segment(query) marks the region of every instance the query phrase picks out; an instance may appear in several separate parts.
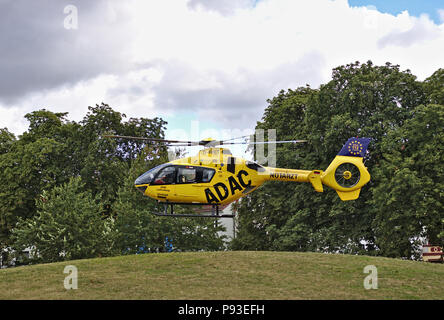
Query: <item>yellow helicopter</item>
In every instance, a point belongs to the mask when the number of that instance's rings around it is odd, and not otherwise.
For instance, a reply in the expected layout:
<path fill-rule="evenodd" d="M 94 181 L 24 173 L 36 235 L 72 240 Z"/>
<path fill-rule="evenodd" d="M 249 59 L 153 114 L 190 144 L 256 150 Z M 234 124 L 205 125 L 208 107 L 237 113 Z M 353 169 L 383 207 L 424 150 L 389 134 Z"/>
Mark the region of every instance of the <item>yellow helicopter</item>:
<path fill-rule="evenodd" d="M 276 181 L 309 182 L 317 192 L 323 192 L 323 185 L 334 188 L 342 201 L 353 200 L 358 198 L 362 187 L 370 181 L 370 175 L 363 161 L 370 139 L 366 138 L 350 138 L 325 171 L 319 170 L 302 170 L 266 167 L 251 161 L 233 156 L 229 149 L 221 146 L 232 144 L 256 144 L 262 142 L 237 142 L 219 141 L 212 139 L 206 139 L 199 141 L 183 141 L 111 135 L 106 135 L 111 138 L 134 139 L 167 143 L 168 146 L 204 146 L 204 149 L 199 151 L 197 155 L 174 160 L 156 167 L 144 173 L 135 180 L 135 187 L 145 195 L 165 205 L 163 213 L 154 213 L 159 216 L 186 217 L 233 217 L 233 215 L 219 214 L 219 207 L 227 205 L 254 191 L 266 181 Z M 175 204 L 206 205 L 212 206 L 212 214 L 175 214 L 173 208 Z M 288 141 L 271 141 L 265 143 L 302 143 L 306 140 L 290 140 Z M 172 207 L 168 214 L 168 206 Z"/>

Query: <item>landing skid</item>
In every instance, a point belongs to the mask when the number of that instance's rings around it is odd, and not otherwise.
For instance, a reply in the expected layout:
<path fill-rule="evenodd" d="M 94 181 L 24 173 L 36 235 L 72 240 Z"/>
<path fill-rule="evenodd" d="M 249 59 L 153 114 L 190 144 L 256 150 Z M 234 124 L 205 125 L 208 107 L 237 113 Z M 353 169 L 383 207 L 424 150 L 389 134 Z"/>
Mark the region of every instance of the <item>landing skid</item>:
<path fill-rule="evenodd" d="M 212 205 L 212 213 L 210 214 L 178 214 L 174 213 L 174 205 L 175 203 L 163 203 L 164 207 L 164 209 L 163 213 L 153 213 L 157 216 L 170 217 L 186 217 L 184 218 L 191 217 L 212 218 L 234 218 L 235 215 L 231 214 L 220 214 L 219 211 L 219 205 Z M 170 206 L 170 211 L 168 211 L 168 206 Z M 182 202 L 181 205 L 183 205 Z"/>

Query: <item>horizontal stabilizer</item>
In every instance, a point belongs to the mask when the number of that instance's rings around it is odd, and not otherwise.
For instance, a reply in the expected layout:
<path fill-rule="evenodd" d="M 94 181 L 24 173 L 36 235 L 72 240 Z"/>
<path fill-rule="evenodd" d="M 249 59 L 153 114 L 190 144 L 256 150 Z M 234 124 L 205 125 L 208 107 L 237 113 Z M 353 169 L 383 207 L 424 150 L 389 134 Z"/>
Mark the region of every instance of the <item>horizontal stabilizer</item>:
<path fill-rule="evenodd" d="M 361 190 L 359 187 L 359 189 L 352 191 L 347 192 L 339 191 L 337 190 L 338 195 L 342 201 L 355 200 L 359 197 L 360 191 Z"/>

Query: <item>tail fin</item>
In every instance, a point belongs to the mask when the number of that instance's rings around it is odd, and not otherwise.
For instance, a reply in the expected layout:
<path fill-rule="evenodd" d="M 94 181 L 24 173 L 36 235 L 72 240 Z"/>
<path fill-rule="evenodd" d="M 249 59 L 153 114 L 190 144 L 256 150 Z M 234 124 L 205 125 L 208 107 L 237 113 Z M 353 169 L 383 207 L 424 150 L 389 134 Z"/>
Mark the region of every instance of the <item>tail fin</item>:
<path fill-rule="evenodd" d="M 338 156 L 346 156 L 359 157 L 363 158 L 365 155 L 369 144 L 371 139 L 369 138 L 349 138 L 347 142 L 344 145 L 341 150 L 338 154 Z"/>
<path fill-rule="evenodd" d="M 361 188 L 370 181 L 370 175 L 364 165 L 363 160 L 370 142 L 370 138 L 350 138 L 344 145 L 338 154 L 321 176 L 322 183 L 336 190 L 340 198 L 344 201 L 357 199 L 359 196 Z"/>

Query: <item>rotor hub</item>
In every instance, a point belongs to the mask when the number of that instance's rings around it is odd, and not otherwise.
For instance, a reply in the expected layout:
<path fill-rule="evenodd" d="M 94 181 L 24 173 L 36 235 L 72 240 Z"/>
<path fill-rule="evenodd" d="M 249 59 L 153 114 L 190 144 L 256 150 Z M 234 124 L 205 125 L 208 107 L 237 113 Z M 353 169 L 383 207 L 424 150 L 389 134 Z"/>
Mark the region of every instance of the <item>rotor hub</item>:
<path fill-rule="evenodd" d="M 361 177 L 359 168 L 355 165 L 351 163 L 343 163 L 336 168 L 335 175 L 335 179 L 339 186 L 343 187 L 344 188 L 351 188 L 355 186 L 359 182 L 360 178 Z"/>
<path fill-rule="evenodd" d="M 352 173 L 349 171 L 347 170 L 343 172 L 343 175 L 344 179 L 348 180 L 352 178 Z"/>

